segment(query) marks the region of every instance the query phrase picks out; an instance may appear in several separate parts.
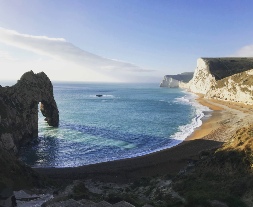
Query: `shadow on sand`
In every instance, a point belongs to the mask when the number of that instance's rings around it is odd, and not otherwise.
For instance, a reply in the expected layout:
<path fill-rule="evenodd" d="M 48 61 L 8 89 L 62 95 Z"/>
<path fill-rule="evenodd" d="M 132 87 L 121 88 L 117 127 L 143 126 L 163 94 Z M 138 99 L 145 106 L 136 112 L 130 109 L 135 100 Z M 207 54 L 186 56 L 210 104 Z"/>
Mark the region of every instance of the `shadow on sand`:
<path fill-rule="evenodd" d="M 129 182 L 143 177 L 147 177 L 161 175 L 175 175 L 191 161 L 199 159 L 199 153 L 203 151 L 220 147 L 223 143 L 215 141 L 199 139 L 197 140 L 185 141 L 171 148 L 143 156 L 132 158 L 108 162 L 89 165 L 85 166 L 65 168 L 34 168 L 34 170 L 41 174 L 49 177 L 55 179 L 67 179 L 71 180 L 78 179 L 95 179 L 108 182 Z"/>

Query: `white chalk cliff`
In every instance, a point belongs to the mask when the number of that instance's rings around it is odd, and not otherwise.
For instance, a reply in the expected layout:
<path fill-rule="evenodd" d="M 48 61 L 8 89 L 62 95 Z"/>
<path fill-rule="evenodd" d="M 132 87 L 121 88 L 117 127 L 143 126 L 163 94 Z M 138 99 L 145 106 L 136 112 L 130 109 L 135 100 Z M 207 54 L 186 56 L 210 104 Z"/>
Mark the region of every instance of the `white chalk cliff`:
<path fill-rule="evenodd" d="M 248 71 L 247 71 L 230 76 L 221 80 L 217 81 L 217 84 L 213 87 L 206 93 L 205 98 L 211 98 L 221 100 L 231 101 L 241 103 L 252 105 L 253 105 L 253 69 Z"/>
<path fill-rule="evenodd" d="M 179 81 L 172 78 L 173 77 L 164 76 L 164 78 L 161 83 L 160 86 L 161 87 L 178 88 L 179 86 Z"/>
<path fill-rule="evenodd" d="M 189 91 L 200 94 L 203 94 L 205 98 L 211 98 L 221 100 L 230 101 L 253 105 L 253 58 L 199 58 L 197 61 L 197 67 L 194 73 L 192 80 L 189 81 L 189 83 L 184 85 Z"/>
<path fill-rule="evenodd" d="M 197 61 L 197 67 L 195 70 L 192 80 L 188 83 L 188 87 L 190 91 L 195 93 L 206 94 L 210 89 L 210 88 L 216 84 L 216 82 L 215 78 L 211 73 L 209 69 L 209 66 L 205 60 L 201 58 L 200 57 Z"/>
<path fill-rule="evenodd" d="M 175 75 L 165 75 L 161 83 L 160 82 L 160 87 L 165 87 L 174 88 L 183 87 L 184 84 L 189 82 L 192 78 L 193 76 L 193 72 L 185 72 L 187 73 L 183 73 Z"/>

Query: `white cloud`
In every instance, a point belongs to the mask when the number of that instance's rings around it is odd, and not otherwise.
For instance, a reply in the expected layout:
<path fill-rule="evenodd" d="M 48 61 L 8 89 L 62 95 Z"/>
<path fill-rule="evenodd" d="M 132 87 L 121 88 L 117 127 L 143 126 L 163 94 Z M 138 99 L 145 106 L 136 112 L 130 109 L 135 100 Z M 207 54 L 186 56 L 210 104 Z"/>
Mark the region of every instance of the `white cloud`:
<path fill-rule="evenodd" d="M 0 42 L 17 47 L 23 49 L 31 51 L 38 54 L 48 56 L 54 59 L 63 60 L 66 62 L 71 62 L 84 70 L 92 71 L 96 73 L 96 74 L 100 73 L 109 77 L 110 76 L 117 78 L 120 78 L 125 75 L 129 75 L 129 77 L 133 77 L 135 73 L 151 72 L 153 70 L 147 70 L 130 63 L 128 63 L 121 61 L 108 59 L 88 52 L 81 49 L 75 46 L 69 42 L 62 38 L 51 38 L 44 36 L 36 36 L 18 33 L 18 32 L 0 27 Z"/>
<path fill-rule="evenodd" d="M 102 82 L 100 81 L 107 82 L 116 82 L 123 81 L 113 77 L 107 76 L 98 72 L 87 69 L 85 70 L 81 67 L 77 65 L 70 62 L 64 61 L 57 61 L 53 59 L 47 59 L 45 60 L 38 59 L 34 60 L 21 60 L 13 61 L 11 60 L 1 61 L 1 68 L 2 74 L 1 72 L 0 80 L 17 80 L 26 72 L 31 70 L 36 73 L 44 71 L 52 81 L 91 81 Z"/>
<path fill-rule="evenodd" d="M 18 60 L 16 59 L 9 54 L 8 52 L 0 50 L 0 60 L 3 61 L 13 61 Z"/>
<path fill-rule="evenodd" d="M 233 56 L 244 57 L 253 57 L 253 43 L 252 45 L 248 45 L 243 47 L 236 52 Z"/>

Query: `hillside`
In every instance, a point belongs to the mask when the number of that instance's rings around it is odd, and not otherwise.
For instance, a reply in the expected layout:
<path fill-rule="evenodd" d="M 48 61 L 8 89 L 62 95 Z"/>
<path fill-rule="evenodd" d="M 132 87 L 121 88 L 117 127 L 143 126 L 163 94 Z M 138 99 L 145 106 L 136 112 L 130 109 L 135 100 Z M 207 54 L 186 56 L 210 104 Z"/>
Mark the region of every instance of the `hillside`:
<path fill-rule="evenodd" d="M 238 207 L 253 206 L 253 197 L 252 199 L 253 192 L 252 188 L 253 184 L 253 125 L 249 125 L 237 130 L 235 134 L 221 148 L 211 151 L 203 151 L 200 155 L 200 160 L 194 168 L 175 178 L 173 186 L 176 191 L 180 193 L 188 202 L 188 206 L 221 206 Z M 212 200 L 221 202 L 224 204 L 216 205 L 211 205 Z"/>

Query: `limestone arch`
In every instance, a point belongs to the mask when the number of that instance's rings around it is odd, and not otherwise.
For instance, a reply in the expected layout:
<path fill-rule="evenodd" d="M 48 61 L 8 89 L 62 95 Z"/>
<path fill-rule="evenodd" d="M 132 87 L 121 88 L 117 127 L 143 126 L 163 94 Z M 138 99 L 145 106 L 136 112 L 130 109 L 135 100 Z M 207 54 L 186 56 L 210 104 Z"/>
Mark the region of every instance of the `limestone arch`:
<path fill-rule="evenodd" d="M 40 109 L 42 113 L 46 120 L 49 125 L 54 127 L 58 127 L 59 123 L 59 113 L 58 108 L 56 102 L 54 98 L 53 90 L 53 86 L 50 80 L 44 72 L 34 74 L 33 71 L 28 71 L 30 72 L 25 73 L 16 84 L 10 87 L 0 87 L 0 108 L 1 106 L 0 115 L 0 146 L 10 151 L 17 151 L 18 147 L 24 143 L 31 140 L 36 137 L 38 137 L 38 105 L 40 101 L 41 103 Z M 13 143 L 14 146 L 10 146 L 6 147 L 5 143 L 8 141 L 8 143 Z M 7 136 L 9 140 L 6 141 Z"/>

